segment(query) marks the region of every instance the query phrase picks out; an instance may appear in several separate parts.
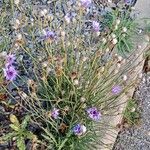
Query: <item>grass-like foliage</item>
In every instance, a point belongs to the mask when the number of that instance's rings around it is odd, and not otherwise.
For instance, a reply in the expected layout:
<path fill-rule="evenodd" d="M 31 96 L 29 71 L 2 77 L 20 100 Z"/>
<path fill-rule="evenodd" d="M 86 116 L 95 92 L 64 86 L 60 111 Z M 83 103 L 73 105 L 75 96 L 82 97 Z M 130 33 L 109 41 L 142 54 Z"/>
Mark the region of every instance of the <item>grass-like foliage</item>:
<path fill-rule="evenodd" d="M 33 5 L 31 0 L 17 3 L 17 1 L 10 1 L 10 3 L 4 3 L 2 9 L 0 34 L 2 38 L 0 46 L 3 51 L 1 57 L 3 69 L 1 71 L 5 84 L 1 84 L 3 88 L 9 96 L 9 104 L 13 102 L 19 103 L 24 112 L 20 117 L 17 113 L 19 120 L 22 121 L 22 116 L 26 115 L 30 116 L 31 123 L 39 127 L 39 131 L 34 133 L 41 142 L 36 145 L 37 150 L 42 145 L 49 150 L 86 150 L 95 149 L 100 145 L 104 145 L 103 140 L 105 137 L 105 130 L 110 128 L 109 123 L 110 116 L 114 114 L 118 105 L 119 98 L 124 93 L 135 83 L 129 75 L 135 67 L 133 63 L 139 56 L 132 57 L 129 38 L 134 32 L 134 21 L 130 18 L 130 14 L 126 11 L 126 15 L 122 15 L 119 9 L 113 10 L 106 12 L 101 12 L 98 6 L 89 0 L 72 1 L 59 0 L 47 2 L 47 8 L 40 8 L 37 4 Z M 11 125 L 15 132 L 21 139 L 22 150 L 24 149 L 24 138 L 29 138 L 25 129 Z M 128 59 L 123 59 L 122 55 L 128 52 Z M 16 95 L 11 91 L 12 87 L 17 91 Z M 128 78 L 133 81 L 128 83 Z"/>

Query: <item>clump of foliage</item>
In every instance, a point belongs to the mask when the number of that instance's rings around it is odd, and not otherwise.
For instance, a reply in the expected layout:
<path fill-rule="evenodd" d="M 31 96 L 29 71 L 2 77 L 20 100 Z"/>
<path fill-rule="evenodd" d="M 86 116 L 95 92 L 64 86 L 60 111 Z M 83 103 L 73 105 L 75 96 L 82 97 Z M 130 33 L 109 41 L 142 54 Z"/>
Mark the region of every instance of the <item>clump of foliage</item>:
<path fill-rule="evenodd" d="M 65 1 L 58 0 L 47 3 L 49 9 L 37 7 L 31 1 L 27 4 L 23 3 L 15 3 L 7 4 L 3 7 L 3 11 L 11 10 L 12 13 L 8 16 L 4 16 L 4 18 L 10 20 L 9 28 L 11 32 L 11 36 L 5 27 L 2 32 L 7 39 L 8 46 L 3 45 L 3 51 L 7 49 L 7 53 L 2 58 L 3 74 L 3 78 L 6 82 L 6 86 L 2 86 L 9 96 L 11 101 L 17 101 L 24 110 L 24 114 L 28 114 L 33 122 L 41 129 L 36 135 L 39 140 L 44 143 L 45 149 L 52 150 L 84 150 L 96 148 L 100 145 L 103 145 L 103 138 L 106 134 L 103 128 L 105 125 L 109 130 L 109 116 L 113 114 L 118 104 L 119 98 L 133 83 L 128 82 L 128 78 L 135 66 L 132 62 L 136 61 L 137 57 L 132 58 L 131 56 L 126 60 L 121 56 L 130 51 L 125 49 L 125 44 L 128 48 L 129 44 L 126 41 L 133 20 L 125 22 L 130 16 L 129 12 L 124 18 L 118 9 L 109 11 L 103 14 L 91 0 L 69 1 Z M 9 126 L 14 129 L 12 136 L 17 135 L 18 139 L 19 148 L 25 149 L 24 138 L 30 138 L 31 133 L 25 130 L 26 125 L 20 128 L 20 124 L 16 121 Z M 10 86 L 18 92 L 15 96 L 10 89 Z M 4 28 L 5 23 L 1 22 Z"/>
<path fill-rule="evenodd" d="M 128 102 L 126 108 L 124 112 L 124 117 L 126 121 L 129 125 L 135 125 L 139 122 L 140 114 L 137 109 L 138 107 L 138 105 L 134 99 L 132 99 L 128 100 Z"/>
<path fill-rule="evenodd" d="M 26 149 L 25 142 L 26 139 L 30 139 L 36 141 L 36 136 L 31 132 L 26 129 L 30 119 L 30 116 L 25 116 L 25 117 L 21 124 L 19 122 L 15 115 L 10 114 L 12 115 L 10 115 L 10 120 L 11 122 L 10 127 L 11 127 L 13 131 L 12 132 L 7 134 L 0 138 L 0 143 L 11 140 L 13 138 L 15 138 L 17 145 L 17 146 L 19 149 L 20 150 L 24 150 Z"/>

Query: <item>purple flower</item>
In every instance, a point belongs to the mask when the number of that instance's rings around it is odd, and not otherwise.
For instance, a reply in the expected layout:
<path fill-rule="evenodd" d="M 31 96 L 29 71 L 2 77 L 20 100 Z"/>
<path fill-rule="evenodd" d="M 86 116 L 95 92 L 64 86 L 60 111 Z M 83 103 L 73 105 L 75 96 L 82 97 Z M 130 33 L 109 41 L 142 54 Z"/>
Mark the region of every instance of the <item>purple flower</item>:
<path fill-rule="evenodd" d="M 55 108 L 54 108 L 51 113 L 52 117 L 55 119 L 57 119 L 59 115 L 59 109 Z"/>
<path fill-rule="evenodd" d="M 92 0 L 80 0 L 81 4 L 82 7 L 87 8 L 89 7 L 92 2 Z"/>
<path fill-rule="evenodd" d="M 98 111 L 96 107 L 92 107 L 92 108 L 87 109 L 87 113 L 89 117 L 90 118 L 95 121 L 99 121 L 101 117 L 101 113 Z"/>
<path fill-rule="evenodd" d="M 99 32 L 100 28 L 100 26 L 98 22 L 97 21 L 93 21 L 92 23 L 92 27 L 94 32 Z"/>
<path fill-rule="evenodd" d="M 43 37 L 44 40 L 53 40 L 57 37 L 56 36 L 54 32 L 49 30 L 50 29 L 46 29 Z"/>
<path fill-rule="evenodd" d="M 74 134 L 79 136 L 84 134 L 86 131 L 86 127 L 84 125 L 78 124 L 73 127 L 73 132 Z"/>
<path fill-rule="evenodd" d="M 5 78 L 6 76 L 6 80 L 12 81 L 15 80 L 16 76 L 17 78 L 17 72 L 13 66 L 8 66 L 10 65 L 7 66 L 3 69 L 4 73 Z"/>
<path fill-rule="evenodd" d="M 122 87 L 118 85 L 114 86 L 113 85 L 112 92 L 113 94 L 117 95 L 121 93 L 122 89 Z"/>
<path fill-rule="evenodd" d="M 14 54 L 8 54 L 6 57 L 6 63 L 12 65 L 14 62 L 16 58 Z"/>
<path fill-rule="evenodd" d="M 130 5 L 132 4 L 134 0 L 124 0 L 125 4 Z"/>

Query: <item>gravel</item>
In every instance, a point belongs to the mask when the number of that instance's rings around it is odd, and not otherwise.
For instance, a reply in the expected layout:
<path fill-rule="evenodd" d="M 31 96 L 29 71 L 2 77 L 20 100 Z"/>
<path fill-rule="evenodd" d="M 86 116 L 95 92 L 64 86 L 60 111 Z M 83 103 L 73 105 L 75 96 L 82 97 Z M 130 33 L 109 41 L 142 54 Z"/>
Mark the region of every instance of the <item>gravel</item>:
<path fill-rule="evenodd" d="M 132 128 L 126 129 L 119 134 L 113 150 L 150 150 L 150 74 L 145 74 L 139 86 L 137 91 L 135 93 L 135 98 L 138 102 L 141 109 L 141 120 L 140 125 L 131 127 Z"/>

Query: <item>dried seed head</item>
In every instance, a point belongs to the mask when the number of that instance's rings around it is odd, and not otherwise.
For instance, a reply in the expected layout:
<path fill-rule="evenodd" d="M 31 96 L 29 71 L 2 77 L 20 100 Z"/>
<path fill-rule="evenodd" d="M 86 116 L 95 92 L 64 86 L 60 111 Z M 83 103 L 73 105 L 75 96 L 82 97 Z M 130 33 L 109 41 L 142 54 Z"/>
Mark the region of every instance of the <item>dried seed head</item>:
<path fill-rule="evenodd" d="M 132 10 L 135 10 L 135 7 L 131 7 Z"/>
<path fill-rule="evenodd" d="M 65 31 L 61 31 L 61 36 L 64 37 L 65 37 Z"/>
<path fill-rule="evenodd" d="M 127 28 L 125 27 L 123 27 L 122 31 L 126 33 L 127 32 Z"/>
<path fill-rule="evenodd" d="M 138 45 L 138 48 L 141 49 L 143 47 L 140 45 Z"/>
<path fill-rule="evenodd" d="M 122 61 L 123 58 L 120 56 L 118 56 L 118 61 Z"/>
<path fill-rule="evenodd" d="M 111 36 L 114 40 L 116 37 L 117 36 L 113 33 L 112 32 Z"/>
<path fill-rule="evenodd" d="M 100 34 L 100 32 L 96 32 L 96 36 L 99 36 Z"/>
<path fill-rule="evenodd" d="M 84 56 L 82 59 L 83 62 L 85 62 L 88 58 Z"/>
<path fill-rule="evenodd" d="M 111 50 L 108 48 L 106 48 L 106 52 L 109 52 Z"/>
<path fill-rule="evenodd" d="M 143 74 L 141 73 L 138 75 L 140 79 L 143 77 Z"/>
<path fill-rule="evenodd" d="M 76 77 L 77 79 L 77 72 L 72 72 L 70 76 L 73 81 Z"/>
<path fill-rule="evenodd" d="M 42 67 L 46 68 L 48 65 L 48 61 L 46 61 L 42 63 Z"/>
<path fill-rule="evenodd" d="M 118 25 L 115 25 L 114 30 L 117 30 L 118 29 Z"/>
<path fill-rule="evenodd" d="M 33 80 L 32 79 L 28 79 L 27 84 L 28 82 L 28 86 L 29 85 L 33 84 Z"/>
<path fill-rule="evenodd" d="M 106 67 L 101 67 L 101 72 L 104 72 L 105 68 Z"/>
<path fill-rule="evenodd" d="M 67 45 L 68 46 L 72 45 L 71 44 L 68 40 Z"/>
<path fill-rule="evenodd" d="M 69 24 L 70 22 L 70 17 L 67 15 L 69 14 L 65 15 L 64 20 L 65 18 L 66 23 Z"/>
<path fill-rule="evenodd" d="M 126 62 L 126 59 L 124 59 L 120 62 L 123 64 L 127 63 Z"/>
<path fill-rule="evenodd" d="M 115 37 L 112 41 L 113 44 L 116 45 L 118 41 L 117 40 Z"/>
<path fill-rule="evenodd" d="M 22 40 L 22 36 L 19 32 L 19 34 L 17 34 L 17 40 Z"/>
<path fill-rule="evenodd" d="M 83 97 L 81 97 L 80 101 L 83 102 L 85 102 L 87 100 Z"/>
<path fill-rule="evenodd" d="M 69 106 L 65 106 L 64 109 L 67 113 L 69 110 Z"/>
<path fill-rule="evenodd" d="M 112 3 L 112 0 L 108 0 L 108 3 Z"/>
<path fill-rule="evenodd" d="M 17 5 L 19 4 L 20 0 L 14 0 L 14 4 Z"/>
<path fill-rule="evenodd" d="M 84 109 L 88 106 L 84 103 L 83 105 L 82 105 L 83 110 Z"/>
<path fill-rule="evenodd" d="M 5 57 L 7 56 L 7 52 L 5 51 L 4 51 L 0 53 L 0 57 L 6 58 Z"/>
<path fill-rule="evenodd" d="M 117 63 L 117 67 L 118 69 L 122 66 L 121 65 L 120 63 Z"/>
<path fill-rule="evenodd" d="M 49 67 L 47 67 L 46 70 L 47 75 L 53 70 Z"/>
<path fill-rule="evenodd" d="M 42 9 L 40 12 L 40 16 L 42 17 L 45 16 L 45 13 Z"/>
<path fill-rule="evenodd" d="M 15 21 L 15 24 L 20 25 L 20 22 L 17 18 Z"/>
<path fill-rule="evenodd" d="M 43 9 L 44 14 L 46 15 L 48 11 L 46 10 L 48 9 Z"/>
<path fill-rule="evenodd" d="M 135 110 L 137 109 L 133 108 L 132 107 L 131 112 L 135 112 Z"/>
<path fill-rule="evenodd" d="M 51 21 L 53 20 L 53 15 L 52 14 L 48 14 L 47 17 L 48 20 Z"/>
<path fill-rule="evenodd" d="M 79 85 L 79 83 L 78 79 L 75 79 L 73 83 L 75 84 L 73 85 Z"/>
<path fill-rule="evenodd" d="M 13 28 L 16 29 L 18 29 L 20 24 L 20 21 L 17 19 L 15 19 L 13 24 Z"/>
<path fill-rule="evenodd" d="M 102 38 L 103 45 L 104 44 L 107 42 L 106 38 Z"/>
<path fill-rule="evenodd" d="M 21 96 L 23 99 L 27 99 L 28 97 L 29 96 L 25 93 L 23 92 L 22 91 Z"/>
<path fill-rule="evenodd" d="M 127 76 L 125 75 L 123 75 L 123 80 L 126 81 L 127 80 Z"/>
<path fill-rule="evenodd" d="M 126 34 L 123 33 L 122 36 L 125 37 L 126 37 Z"/>
<path fill-rule="evenodd" d="M 121 21 L 119 20 L 121 19 L 117 19 L 116 21 L 116 25 L 119 25 Z"/>

